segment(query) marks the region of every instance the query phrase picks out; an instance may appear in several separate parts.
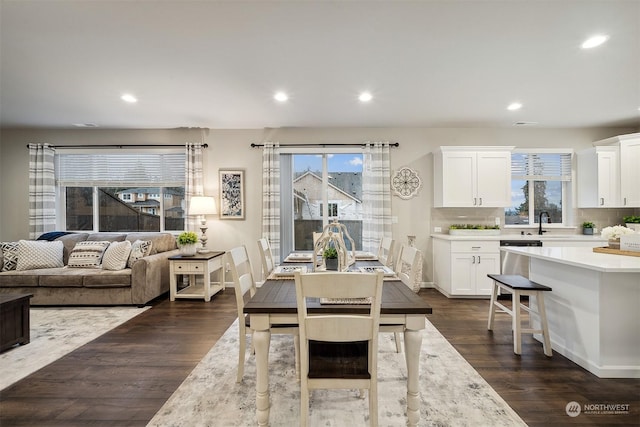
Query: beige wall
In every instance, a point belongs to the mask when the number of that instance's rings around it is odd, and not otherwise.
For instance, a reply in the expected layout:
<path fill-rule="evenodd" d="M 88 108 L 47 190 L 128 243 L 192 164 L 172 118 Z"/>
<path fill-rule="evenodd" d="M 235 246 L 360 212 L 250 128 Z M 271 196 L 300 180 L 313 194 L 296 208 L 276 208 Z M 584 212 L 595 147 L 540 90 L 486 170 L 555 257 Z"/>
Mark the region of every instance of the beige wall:
<path fill-rule="evenodd" d="M 462 128 L 281 128 L 277 129 L 235 130 L 210 130 L 203 132 L 197 129 L 151 130 L 108 130 L 104 129 L 44 130 L 0 130 L 0 241 L 28 238 L 28 155 L 26 144 L 33 142 L 46 142 L 54 145 L 107 144 L 179 144 L 203 141 L 209 144 L 204 156 L 205 194 L 218 195 L 218 168 L 240 168 L 245 170 L 246 221 L 209 219 L 208 247 L 226 249 L 246 243 L 256 270 L 260 266 L 256 243 L 261 234 L 261 150 L 250 148 L 250 144 L 268 141 L 286 143 L 359 143 L 367 141 L 387 141 L 400 143 L 400 147 L 391 150 L 391 166 L 393 170 L 406 166 L 416 169 L 423 180 L 423 187 L 417 197 L 408 201 L 393 197 L 392 214 L 398 221 L 393 226 L 394 238 L 405 244 L 407 235 L 416 235 L 416 246 L 425 253 L 423 281 L 431 281 L 431 246 L 429 237 L 434 225 L 445 225 L 455 222 L 473 222 L 468 220 L 450 220 L 451 216 L 465 215 L 469 218 L 491 218 L 500 214 L 500 210 L 488 209 L 453 210 L 445 209 L 432 209 L 432 152 L 440 145 L 461 145 L 478 146 L 493 145 L 516 146 L 520 148 L 545 147 L 582 149 L 590 147 L 593 141 L 617 135 L 635 132 L 639 129 L 604 128 L 599 129 Z M 585 215 L 598 216 L 594 222 L 607 221 L 620 213 L 590 209 Z M 584 211 L 576 212 L 576 218 L 583 218 Z"/>

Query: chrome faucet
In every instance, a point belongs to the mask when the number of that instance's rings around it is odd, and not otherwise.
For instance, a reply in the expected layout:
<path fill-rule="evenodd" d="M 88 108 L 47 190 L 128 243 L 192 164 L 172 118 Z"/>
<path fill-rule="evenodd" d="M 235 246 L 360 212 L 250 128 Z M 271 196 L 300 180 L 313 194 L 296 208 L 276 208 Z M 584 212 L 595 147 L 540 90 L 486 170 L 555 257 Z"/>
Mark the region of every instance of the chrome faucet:
<path fill-rule="evenodd" d="M 542 218 L 546 213 L 547 219 L 547 223 L 550 223 L 551 221 L 549 213 L 546 211 L 541 211 L 539 215 L 539 227 L 538 234 L 541 235 L 547 231 L 542 229 Z"/>

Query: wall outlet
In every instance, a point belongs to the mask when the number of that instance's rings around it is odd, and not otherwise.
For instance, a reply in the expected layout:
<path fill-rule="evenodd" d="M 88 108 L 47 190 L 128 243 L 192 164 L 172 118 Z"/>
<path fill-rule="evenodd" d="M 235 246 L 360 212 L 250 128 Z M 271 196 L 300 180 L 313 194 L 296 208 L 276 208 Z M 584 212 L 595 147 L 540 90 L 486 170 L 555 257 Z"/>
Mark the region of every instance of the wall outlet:
<path fill-rule="evenodd" d="M 434 227 L 434 231 L 435 233 L 439 233 L 442 232 L 442 228 L 440 227 Z"/>

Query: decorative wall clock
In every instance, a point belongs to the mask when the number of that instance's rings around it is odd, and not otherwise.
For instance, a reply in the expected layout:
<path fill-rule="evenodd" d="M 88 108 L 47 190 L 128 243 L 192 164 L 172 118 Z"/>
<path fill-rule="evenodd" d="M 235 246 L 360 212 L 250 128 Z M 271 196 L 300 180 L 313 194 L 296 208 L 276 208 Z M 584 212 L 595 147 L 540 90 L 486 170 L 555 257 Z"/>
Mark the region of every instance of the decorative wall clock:
<path fill-rule="evenodd" d="M 394 173 L 391 180 L 391 186 L 395 195 L 403 199 L 410 199 L 417 195 L 418 192 L 422 185 L 422 182 L 416 171 L 413 170 L 407 167 L 403 167 Z"/>

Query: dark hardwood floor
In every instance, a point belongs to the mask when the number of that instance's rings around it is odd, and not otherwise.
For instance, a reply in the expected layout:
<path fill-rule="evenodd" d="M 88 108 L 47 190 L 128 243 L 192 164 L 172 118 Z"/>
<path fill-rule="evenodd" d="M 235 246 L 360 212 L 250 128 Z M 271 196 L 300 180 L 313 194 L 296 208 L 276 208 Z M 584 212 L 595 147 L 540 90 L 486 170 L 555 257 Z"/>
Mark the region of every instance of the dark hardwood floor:
<path fill-rule="evenodd" d="M 152 302 L 153 308 L 75 351 L 0 392 L 0 426 L 145 426 L 236 317 L 233 289 L 228 289 L 207 303 L 199 300 L 182 300 L 170 302 L 167 297 Z M 513 355 L 509 316 L 499 314 L 493 333 L 486 330 L 488 300 L 448 299 L 433 289 L 422 290 L 419 294 L 433 306 L 433 314 L 427 317 L 465 358 L 507 402 L 529 426 L 579 425 L 583 426 L 640 425 L 640 380 L 620 379 L 599 379 L 556 353 L 551 359 L 544 356 L 541 344 L 526 335 L 523 339 L 523 355 Z M 583 404 L 629 404 L 629 415 L 580 415 L 574 418 L 567 416 L 564 408 L 571 400 Z"/>

